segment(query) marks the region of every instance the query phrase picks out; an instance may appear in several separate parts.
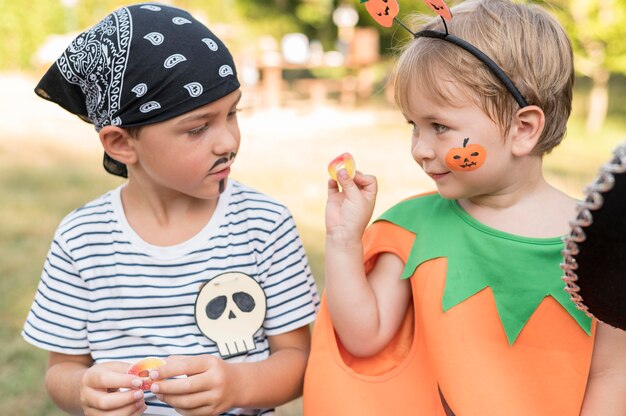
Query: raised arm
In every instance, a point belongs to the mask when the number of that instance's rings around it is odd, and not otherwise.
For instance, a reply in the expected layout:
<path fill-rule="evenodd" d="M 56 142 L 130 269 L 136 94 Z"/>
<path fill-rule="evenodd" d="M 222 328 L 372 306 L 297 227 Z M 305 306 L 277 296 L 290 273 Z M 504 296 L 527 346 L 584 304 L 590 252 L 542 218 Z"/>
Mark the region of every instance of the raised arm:
<path fill-rule="evenodd" d="M 399 279 L 405 264 L 396 256 L 386 252 L 379 256 L 374 267 L 366 277 L 364 268 L 362 239 L 364 231 L 372 216 L 377 190 L 376 177 L 357 172 L 353 181 L 343 169 L 338 175 L 339 186 L 334 180 L 329 180 L 326 213 L 326 291 L 329 313 L 338 335 L 346 349 L 355 356 L 368 356 L 377 353 L 390 341 L 400 325 L 410 298 L 410 285 L 408 281 Z"/>

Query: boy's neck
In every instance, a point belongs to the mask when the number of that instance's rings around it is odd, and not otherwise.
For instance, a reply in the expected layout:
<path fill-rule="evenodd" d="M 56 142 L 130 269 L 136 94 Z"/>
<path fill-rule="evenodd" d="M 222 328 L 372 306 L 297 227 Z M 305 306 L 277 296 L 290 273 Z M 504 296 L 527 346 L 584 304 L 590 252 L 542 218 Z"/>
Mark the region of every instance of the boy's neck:
<path fill-rule="evenodd" d="M 218 199 L 200 199 L 179 193 L 169 192 L 163 193 L 142 189 L 129 182 L 121 191 L 122 206 L 128 223 L 138 236 L 150 244 L 160 246 L 170 246 L 182 243 L 190 239 L 203 229 L 212 217 L 217 207 Z"/>

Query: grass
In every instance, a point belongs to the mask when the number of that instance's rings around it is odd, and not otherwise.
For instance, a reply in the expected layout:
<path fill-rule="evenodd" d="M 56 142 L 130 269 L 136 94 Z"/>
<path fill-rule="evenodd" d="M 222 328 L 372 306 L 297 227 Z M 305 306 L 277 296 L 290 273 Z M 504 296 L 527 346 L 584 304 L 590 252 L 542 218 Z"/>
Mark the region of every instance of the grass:
<path fill-rule="evenodd" d="M 44 260 L 55 229 L 62 217 L 75 208 L 119 184 L 120 180 L 105 174 L 100 167 L 101 155 L 94 132 L 90 131 L 92 145 L 75 146 L 70 139 L 58 138 L 68 133 L 63 129 L 61 135 L 51 131 L 43 135 L 12 135 L 0 143 L 0 346 L 0 415 L 62 415 L 48 399 L 43 386 L 46 353 L 28 345 L 19 335 L 34 294 Z M 243 113 L 240 124 L 244 136 L 235 174 L 236 178 L 276 197 L 290 207 L 300 230 L 319 287 L 323 288 L 323 216 L 326 188 L 326 163 L 339 153 L 349 150 L 354 154 L 360 168 L 377 175 L 381 187 L 375 215 L 399 199 L 432 187 L 409 155 L 409 129 L 397 113 L 385 110 L 373 112 L 366 107 L 349 112 L 329 109 L 312 112 L 295 110 L 287 112 Z M 609 158 L 612 148 L 626 138 L 626 125 L 616 117 L 609 120 L 602 131 L 590 138 L 582 132 L 582 122 L 576 118 L 572 120 L 568 136 L 561 146 L 546 158 L 545 171 L 548 179 L 574 196 L 579 196 L 584 185 L 594 177 L 599 166 Z M 282 408 L 281 415 L 297 415 L 300 411 L 298 400 Z M 66 119 L 68 128 L 79 122 L 73 119 Z M 0 128 L 1 137 L 10 136 Z"/>
<path fill-rule="evenodd" d="M 85 202 L 85 198 L 105 190 L 111 186 L 111 179 L 98 173 L 90 166 L 93 162 L 71 155 L 63 154 L 58 147 L 35 143 L 19 143 L 25 146 L 16 147 L 16 143 L 3 142 L 0 146 L 0 247 L 0 328 L 0 342 L 3 346 L 0 353 L 0 395 L 4 398 L 0 402 L 0 415 L 63 415 L 48 399 L 43 386 L 47 353 L 27 345 L 19 335 L 34 294 L 44 260 L 54 231 L 60 219 L 72 209 Z M 46 154 L 45 161 L 31 159 L 30 154 L 39 158 Z"/>

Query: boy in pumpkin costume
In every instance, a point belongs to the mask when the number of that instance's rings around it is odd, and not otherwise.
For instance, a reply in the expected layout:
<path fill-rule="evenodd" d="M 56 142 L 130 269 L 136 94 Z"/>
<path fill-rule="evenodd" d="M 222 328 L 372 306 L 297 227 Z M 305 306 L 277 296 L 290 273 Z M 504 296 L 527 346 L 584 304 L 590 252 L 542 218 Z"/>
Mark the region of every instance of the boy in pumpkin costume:
<path fill-rule="evenodd" d="M 338 173 L 338 182 L 329 180 L 326 213 L 326 291 L 313 335 L 312 349 L 305 378 L 304 415 L 390 415 L 525 416 L 626 415 L 626 340 L 622 332 L 591 319 L 570 300 L 561 278 L 562 238 L 569 230 L 568 220 L 575 215 L 576 201 L 547 183 L 542 174 L 542 156 L 562 141 L 570 112 L 574 77 L 571 47 L 563 28 L 541 7 L 502 0 L 467 1 L 452 9 L 453 17 L 443 35 L 438 17 L 425 23 L 403 50 L 393 76 L 396 101 L 412 129 L 411 155 L 436 184 L 437 192 L 409 198 L 392 207 L 368 228 L 378 190 L 375 177 L 358 172 L 352 180 L 344 169 Z M 446 38 L 449 32 L 488 56 L 503 74 L 498 75 L 471 51 Z"/>

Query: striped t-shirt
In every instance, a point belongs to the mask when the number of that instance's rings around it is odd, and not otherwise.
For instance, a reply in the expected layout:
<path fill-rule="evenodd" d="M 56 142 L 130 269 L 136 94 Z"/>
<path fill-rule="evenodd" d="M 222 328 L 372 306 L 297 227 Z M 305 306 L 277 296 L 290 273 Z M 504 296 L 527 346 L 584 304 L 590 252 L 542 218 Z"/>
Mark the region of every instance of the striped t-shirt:
<path fill-rule="evenodd" d="M 22 332 L 24 339 L 35 346 L 51 351 L 72 355 L 90 354 L 96 363 L 116 360 L 133 362 L 148 356 L 219 354 L 216 344 L 201 332 L 195 324 L 194 304 L 202 284 L 225 272 L 239 272 L 254 278 L 262 288 L 266 297 L 267 311 L 261 327 L 254 335 L 255 348 L 244 354 L 226 359 L 233 362 L 251 362 L 263 360 L 269 356 L 268 336 L 282 334 L 313 322 L 319 303 L 319 298 L 302 243 L 292 217 L 287 208 L 264 194 L 231 180 L 219 199 L 214 216 L 199 233 L 187 241 L 174 246 L 162 247 L 149 244 L 141 239 L 128 224 L 121 203 L 121 187 L 111 191 L 69 214 L 58 227 L 48 255 L 33 303 Z M 147 392 L 148 414 L 176 414 L 173 410 Z M 233 409 L 227 414 L 273 414 L 273 410 Z"/>

